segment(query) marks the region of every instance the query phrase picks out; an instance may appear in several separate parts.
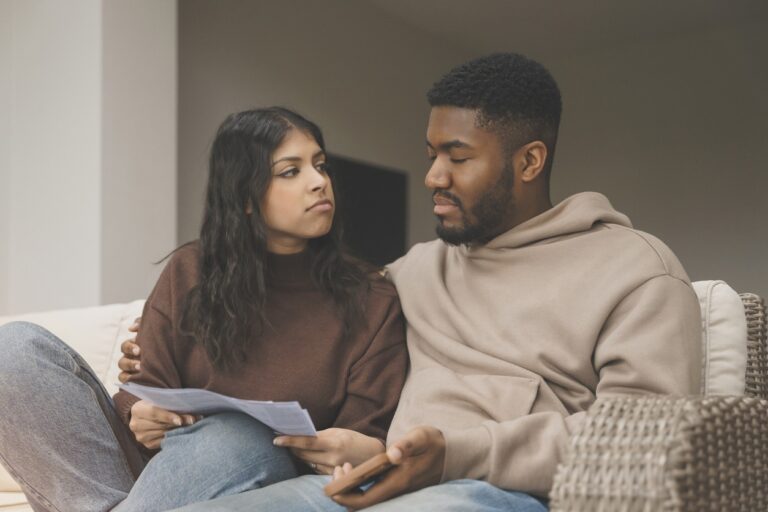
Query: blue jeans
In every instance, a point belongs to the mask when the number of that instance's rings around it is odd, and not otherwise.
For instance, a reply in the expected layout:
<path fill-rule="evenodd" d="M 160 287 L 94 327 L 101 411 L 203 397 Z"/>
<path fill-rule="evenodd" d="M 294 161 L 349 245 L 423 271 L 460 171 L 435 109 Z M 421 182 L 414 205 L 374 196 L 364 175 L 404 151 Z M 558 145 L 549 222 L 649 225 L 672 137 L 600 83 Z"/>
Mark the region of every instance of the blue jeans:
<path fill-rule="evenodd" d="M 372 512 L 397 512 L 408 511 L 419 512 L 432 510 L 446 512 L 547 512 L 547 506 L 532 496 L 522 493 L 502 490 L 486 482 L 475 480 L 457 480 L 437 485 L 381 503 L 365 509 Z M 184 507 L 174 512 L 246 512 L 269 511 L 292 512 L 346 512 L 346 509 L 325 496 L 322 488 L 330 481 L 330 477 L 313 475 L 308 475 L 278 483 L 269 487 Z"/>
<path fill-rule="evenodd" d="M 273 433 L 259 422 L 238 412 L 210 416 L 193 425 L 175 429 L 167 433 L 160 452 L 148 461 L 136 445 L 132 434 L 119 418 L 107 393 L 93 372 L 77 353 L 45 329 L 30 323 L 16 322 L 0 327 L 0 461 L 21 485 L 33 509 L 38 512 L 160 511 L 253 489 L 297 476 L 293 459 L 287 450 L 272 446 Z"/>

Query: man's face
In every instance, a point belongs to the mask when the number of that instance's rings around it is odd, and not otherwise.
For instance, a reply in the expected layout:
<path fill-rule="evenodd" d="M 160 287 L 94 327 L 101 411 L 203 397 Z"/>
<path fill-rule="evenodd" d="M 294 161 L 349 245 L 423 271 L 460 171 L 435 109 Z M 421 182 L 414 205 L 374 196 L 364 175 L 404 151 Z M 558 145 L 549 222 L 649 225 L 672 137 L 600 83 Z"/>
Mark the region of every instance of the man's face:
<path fill-rule="evenodd" d="M 432 163 L 425 179 L 426 186 L 433 191 L 434 212 L 439 221 L 437 235 L 448 243 L 455 244 L 484 243 L 512 227 L 514 208 L 513 192 L 514 176 L 511 159 L 507 159 L 501 140 L 494 132 L 475 126 L 476 111 L 457 107 L 432 107 L 427 132 L 427 152 Z"/>

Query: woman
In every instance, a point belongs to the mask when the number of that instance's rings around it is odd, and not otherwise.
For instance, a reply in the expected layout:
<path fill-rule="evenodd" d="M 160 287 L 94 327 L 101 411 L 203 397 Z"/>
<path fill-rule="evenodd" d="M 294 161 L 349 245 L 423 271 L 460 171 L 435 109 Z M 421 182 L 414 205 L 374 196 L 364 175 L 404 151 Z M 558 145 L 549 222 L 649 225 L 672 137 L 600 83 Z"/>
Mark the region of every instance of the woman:
<path fill-rule="evenodd" d="M 402 317 L 394 288 L 381 277 L 346 258 L 340 250 L 338 226 L 334 221 L 335 197 L 327 166 L 323 138 L 318 126 L 284 108 L 245 111 L 226 118 L 212 145 L 206 207 L 199 241 L 182 247 L 173 254 L 145 305 L 138 341 L 144 357 L 135 382 L 158 387 L 207 389 L 239 398 L 261 400 L 298 400 L 308 411 L 319 431 L 316 439 L 278 437 L 276 444 L 291 445 L 292 451 L 273 445 L 274 434 L 257 421 L 240 413 L 223 413 L 200 419 L 157 408 L 121 390 L 114 398 L 114 406 L 82 360 L 51 334 L 32 324 L 12 324 L 0 331 L 4 353 L 2 373 L 37 373 L 37 386 L 21 381 L 0 392 L 0 402 L 11 402 L 14 395 L 34 417 L 46 406 L 57 426 L 31 421 L 21 436 L 17 419 L 0 419 L 0 458 L 23 486 L 35 510 L 164 510 L 269 484 L 311 470 L 326 473 L 345 461 L 357 464 L 380 451 L 404 381 L 407 364 Z"/>

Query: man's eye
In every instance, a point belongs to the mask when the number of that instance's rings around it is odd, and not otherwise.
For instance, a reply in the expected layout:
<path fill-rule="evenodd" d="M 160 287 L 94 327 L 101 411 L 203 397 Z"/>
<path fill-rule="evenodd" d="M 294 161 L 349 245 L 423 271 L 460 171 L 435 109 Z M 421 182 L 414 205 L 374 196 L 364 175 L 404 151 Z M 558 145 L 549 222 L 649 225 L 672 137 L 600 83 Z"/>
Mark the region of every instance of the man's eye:
<path fill-rule="evenodd" d="M 300 171 L 296 168 L 290 168 L 285 170 L 278 174 L 278 176 L 288 178 L 296 176 L 299 172 Z"/>
<path fill-rule="evenodd" d="M 460 159 L 456 158 L 452 158 L 450 159 L 452 163 L 460 164 L 465 162 L 470 159 L 468 158 L 462 158 Z"/>
<path fill-rule="evenodd" d="M 427 157 L 429 161 L 433 161 L 436 160 L 436 155 L 427 155 Z"/>

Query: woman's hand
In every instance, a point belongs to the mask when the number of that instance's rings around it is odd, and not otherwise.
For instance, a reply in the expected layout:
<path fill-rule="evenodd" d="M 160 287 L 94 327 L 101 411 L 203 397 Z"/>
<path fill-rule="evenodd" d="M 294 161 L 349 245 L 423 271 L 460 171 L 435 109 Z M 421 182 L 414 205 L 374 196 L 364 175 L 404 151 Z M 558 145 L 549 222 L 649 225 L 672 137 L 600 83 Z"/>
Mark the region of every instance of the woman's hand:
<path fill-rule="evenodd" d="M 129 424 L 129 428 L 134 434 L 138 442 L 147 448 L 152 449 L 159 449 L 166 432 L 183 425 L 192 425 L 201 418 L 190 414 L 179 414 L 157 407 L 144 400 L 140 400 L 133 405 L 131 409 L 131 418 Z"/>
<path fill-rule="evenodd" d="M 118 366 L 121 371 L 118 376 L 119 381 L 123 383 L 127 382 L 133 375 L 139 372 L 140 368 L 140 349 L 136 341 L 136 336 L 121 343 L 121 352 L 124 354 L 118 362 Z M 128 329 L 130 332 L 137 333 L 140 327 L 141 317 L 137 317 Z"/>
<path fill-rule="evenodd" d="M 337 428 L 331 428 L 317 432 L 317 437 L 301 436 L 277 436 L 274 441 L 275 445 L 289 448 L 295 456 L 305 462 L 316 472 L 320 474 L 332 474 L 335 466 L 341 466 L 347 462 L 355 466 L 375 455 L 384 451 L 384 445 L 379 439 L 368 436 L 352 430 Z"/>

